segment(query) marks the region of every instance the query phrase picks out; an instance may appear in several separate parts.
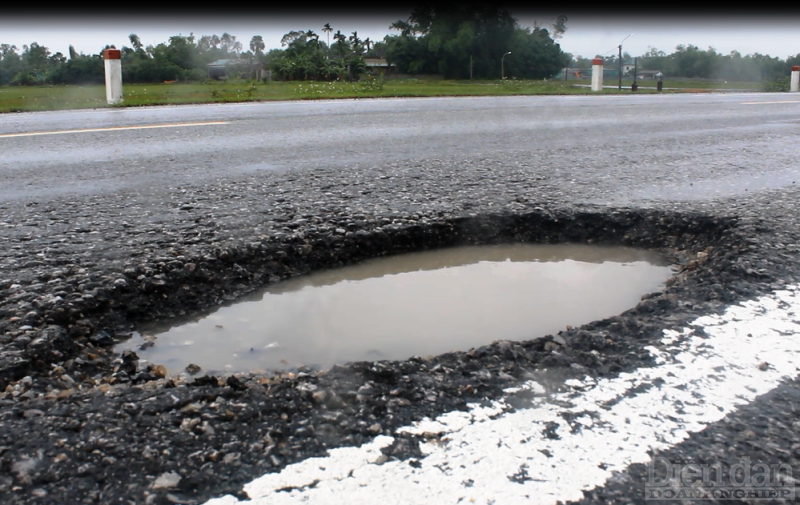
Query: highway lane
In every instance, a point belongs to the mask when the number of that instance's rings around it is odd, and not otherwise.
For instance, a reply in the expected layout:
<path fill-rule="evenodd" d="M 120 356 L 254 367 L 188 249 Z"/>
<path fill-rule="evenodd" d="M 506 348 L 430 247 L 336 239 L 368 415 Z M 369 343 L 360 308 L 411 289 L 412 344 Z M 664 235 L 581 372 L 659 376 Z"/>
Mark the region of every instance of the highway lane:
<path fill-rule="evenodd" d="M 732 95 L 697 95 L 566 97 L 490 97 L 259 103 L 119 109 L 3 115 L 0 121 L 0 201 L 68 194 L 77 195 L 136 188 L 156 189 L 165 185 L 197 182 L 267 170 L 363 167 L 383 163 L 423 163 L 432 159 L 466 160 L 510 153 L 519 162 L 540 165 L 542 169 L 579 173 L 595 184 L 598 176 L 629 167 L 637 169 L 616 181 L 616 188 L 602 197 L 680 198 L 704 193 L 703 187 L 734 194 L 745 190 L 740 168 L 758 163 L 769 171 L 749 181 L 759 187 L 777 187 L 795 180 L 788 145 L 795 141 L 800 128 L 800 99 L 785 95 L 740 94 Z M 658 174 L 655 188 L 648 176 L 666 166 L 669 173 Z"/>
<path fill-rule="evenodd" d="M 189 256 L 207 246 L 226 247 L 238 240 L 295 232 L 308 219 L 339 226 L 362 213 L 385 221 L 412 215 L 414 223 L 445 213 L 455 214 L 590 203 L 720 213 L 742 213 L 762 231 L 757 241 L 776 244 L 769 261 L 796 249 L 794 202 L 800 180 L 794 151 L 800 131 L 800 99 L 790 95 L 699 95 L 667 96 L 525 97 L 372 100 L 189 106 L 0 115 L 0 221 L 3 226 L 0 278 L 31 277 L 25 288 L 33 291 L 41 264 L 31 258 L 64 258 L 63 263 L 84 261 L 90 271 L 115 272 L 174 248 Z M 675 338 L 673 354 L 658 355 L 665 362 L 597 385 L 589 380 L 575 384 L 572 400 L 591 403 L 610 388 L 619 388 L 619 409 L 605 413 L 579 404 L 581 412 L 561 408 L 500 416 L 495 425 L 477 414 L 466 423 L 455 414 L 441 416 L 435 429 L 464 444 L 436 450 L 418 467 L 402 462 L 373 466 L 376 447 L 349 451 L 351 468 L 326 459 L 332 474 L 355 469 L 356 480 L 324 477 L 315 489 L 317 460 L 286 469 L 246 488 L 269 504 L 282 485 L 298 488 L 278 496 L 288 502 L 310 498 L 329 503 L 326 491 L 340 489 L 339 500 L 355 497 L 372 502 L 386 492 L 381 483 L 393 482 L 398 503 L 404 491 L 416 493 L 417 502 L 441 503 L 465 498 L 545 501 L 578 500 L 588 490 L 610 497 L 620 485 L 625 502 L 640 502 L 641 479 L 622 482 L 611 471 L 624 473 L 647 459 L 647 447 L 701 454 L 743 456 L 751 449 L 735 446 L 740 435 L 726 432 L 725 422 L 735 422 L 764 442 L 764 460 L 800 462 L 800 458 L 770 448 L 795 444 L 794 434 L 775 436 L 772 425 L 792 426 L 800 403 L 769 403 L 755 397 L 770 391 L 781 395 L 797 386 L 784 380 L 797 372 L 799 288 L 791 285 L 790 291 L 759 298 L 754 309 L 699 323 Z M 580 458 L 581 479 L 567 479 L 586 440 L 582 431 L 570 432 L 570 422 L 585 423 L 585 437 L 593 436 L 590 456 Z M 647 422 L 622 429 L 592 420 L 634 412 Z M 467 464 L 477 451 L 490 457 L 483 463 L 498 474 L 493 476 Z M 612 445 L 628 434 L 643 437 L 635 448 Z M 756 412 L 735 418 L 743 403 L 761 401 Z M 656 388 L 642 389 L 657 379 L 668 381 L 670 398 Z M 535 447 L 560 457 L 557 464 L 529 452 Z M 705 430 L 724 432 L 712 441 L 692 439 Z M 560 442 L 542 434 L 556 421 Z M 743 332 L 758 336 L 745 347 L 737 339 Z M 682 373 L 686 360 L 708 364 Z M 496 441 L 485 434 L 509 440 L 490 450 Z M 718 410 L 705 416 L 706 401 Z M 660 415 L 669 408 L 676 412 L 672 419 Z M 361 469 L 376 479 L 365 483 Z M 588 497 L 586 503 L 602 503 L 604 499 Z M 175 478 L 167 470 L 155 477 Z M 783 187 L 775 196 L 762 192 Z M 218 503 L 237 502 L 229 496 Z"/>

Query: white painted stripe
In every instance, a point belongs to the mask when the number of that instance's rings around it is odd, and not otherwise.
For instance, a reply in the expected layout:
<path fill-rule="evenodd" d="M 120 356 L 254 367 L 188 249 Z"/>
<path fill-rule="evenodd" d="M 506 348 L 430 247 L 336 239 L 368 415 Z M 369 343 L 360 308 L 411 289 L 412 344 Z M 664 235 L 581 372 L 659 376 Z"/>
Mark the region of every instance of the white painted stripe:
<path fill-rule="evenodd" d="M 724 417 L 727 413 L 778 386 L 784 380 L 798 376 L 800 361 L 800 285 L 729 309 L 721 316 L 698 318 L 691 326 L 702 328 L 709 337 L 698 336 L 690 326 L 681 332 L 666 331 L 662 349 L 649 348 L 660 364 L 608 380 L 567 381 L 572 390 L 550 396 L 559 406 L 541 396 L 535 407 L 501 415 L 506 403 L 497 401 L 492 408 L 473 407 L 469 412 L 452 412 L 398 431 L 440 433 L 445 444 L 429 443 L 421 447 L 427 456 L 421 460 L 421 468 L 414 468 L 407 462 L 388 462 L 381 465 L 372 464 L 394 437 L 382 436 L 361 447 L 330 450 L 330 457 L 308 459 L 276 473 L 264 475 L 244 487 L 253 505 L 274 505 L 294 503 L 359 504 L 553 503 L 583 498 L 582 491 L 602 486 L 614 471 L 623 472 L 630 464 L 649 462 L 648 450 L 665 450 Z M 575 420 L 584 427 L 573 434 L 561 412 L 586 413 Z M 665 381 L 630 398 L 625 394 L 656 379 Z M 521 484 L 510 481 L 508 477 L 519 472 L 523 464 L 530 479 Z M 559 439 L 553 440 L 542 435 L 548 423 L 557 423 Z M 230 495 L 209 501 L 206 505 L 231 505 L 240 503 Z M 618 398 L 618 402 L 606 410 L 599 405 Z M 539 384 L 527 383 L 522 387 L 541 391 Z"/>
<path fill-rule="evenodd" d="M 791 103 L 800 103 L 800 100 L 786 100 L 782 101 L 764 101 L 744 102 L 739 103 L 745 105 L 767 104 Z"/>
<path fill-rule="evenodd" d="M 0 134 L 0 138 L 26 137 L 31 136 L 53 135 L 62 134 L 78 133 L 99 132 L 127 130 L 153 129 L 158 128 L 170 128 L 196 126 L 220 125 L 229 124 L 227 121 L 216 121 L 214 122 L 182 123 L 138 126 L 111 127 L 87 129 L 65 130 L 56 131 L 36 132 L 5 134 Z"/>

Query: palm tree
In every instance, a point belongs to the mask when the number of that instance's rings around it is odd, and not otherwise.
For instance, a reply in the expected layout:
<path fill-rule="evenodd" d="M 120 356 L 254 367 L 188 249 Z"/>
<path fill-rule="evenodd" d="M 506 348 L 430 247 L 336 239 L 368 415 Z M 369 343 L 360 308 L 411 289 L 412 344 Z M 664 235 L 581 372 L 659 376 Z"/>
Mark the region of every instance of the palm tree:
<path fill-rule="evenodd" d="M 308 30 L 305 34 L 307 40 L 316 42 L 317 49 L 319 49 L 319 38 L 317 34 L 312 30 Z"/>
<path fill-rule="evenodd" d="M 327 43 L 330 48 L 330 35 L 333 31 L 329 23 L 326 23 L 323 28 L 322 31 L 327 34 Z"/>
<path fill-rule="evenodd" d="M 362 41 L 358 38 L 357 31 L 353 31 L 349 39 L 352 44 L 352 47 L 355 54 L 359 54 L 360 55 L 363 51 Z"/>
<path fill-rule="evenodd" d="M 339 31 L 337 30 L 336 35 L 335 33 L 334 38 L 337 42 L 337 47 L 339 51 L 341 57 L 345 57 L 344 56 L 346 50 L 347 42 L 347 37 Z"/>

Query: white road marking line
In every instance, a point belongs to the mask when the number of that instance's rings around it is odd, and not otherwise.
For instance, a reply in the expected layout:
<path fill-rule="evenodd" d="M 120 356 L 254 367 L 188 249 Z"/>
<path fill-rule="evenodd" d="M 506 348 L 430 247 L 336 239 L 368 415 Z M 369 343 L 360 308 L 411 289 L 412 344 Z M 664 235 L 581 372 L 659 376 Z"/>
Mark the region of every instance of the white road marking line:
<path fill-rule="evenodd" d="M 791 103 L 800 103 L 800 100 L 786 100 L 782 101 L 764 101 L 744 102 L 739 103 L 745 105 L 767 104 Z"/>
<path fill-rule="evenodd" d="M 23 133 L 5 134 L 0 134 L 0 138 L 6 138 L 36 136 L 76 133 L 99 132 L 127 130 L 183 127 L 198 126 L 219 125 L 230 124 L 226 121 L 215 121 L 213 122 L 183 123 L 137 126 L 110 127 L 102 128 L 82 129 Z"/>
<path fill-rule="evenodd" d="M 497 402 L 490 408 L 473 407 L 470 412 L 452 412 L 398 431 L 440 433 L 444 444 L 425 443 L 420 468 L 411 467 L 408 462 L 389 461 L 382 465 L 372 464 L 394 437 L 380 436 L 360 448 L 331 449 L 329 457 L 309 459 L 254 480 L 244 488 L 253 501 L 242 502 L 251 505 L 275 505 L 292 503 L 361 504 L 551 503 L 582 499 L 582 492 L 603 485 L 613 472 L 624 472 L 629 464 L 649 462 L 648 449 L 661 451 L 679 443 L 747 402 L 798 375 L 800 360 L 800 286 L 729 308 L 722 316 L 701 317 L 690 325 L 702 328 L 708 337 L 696 335 L 691 328 L 665 332 L 663 351 L 649 347 L 659 363 L 656 367 L 645 368 L 608 380 L 567 381 L 573 392 L 554 394 L 553 399 L 573 405 L 564 409 L 540 397 L 535 407 L 501 415 L 505 402 Z M 241 503 L 229 495 L 208 501 L 206 505 L 233 505 Z M 568 412 L 580 414 L 575 421 L 583 426 L 574 432 L 561 414 Z M 659 384 L 628 398 L 627 394 L 634 388 L 657 380 Z M 559 439 L 553 441 L 542 433 L 555 422 Z M 519 483 L 510 481 L 509 476 L 520 473 L 523 468 L 530 480 Z M 527 383 L 523 388 L 542 392 L 539 384 Z M 599 406 L 612 400 L 616 403 L 606 408 Z"/>

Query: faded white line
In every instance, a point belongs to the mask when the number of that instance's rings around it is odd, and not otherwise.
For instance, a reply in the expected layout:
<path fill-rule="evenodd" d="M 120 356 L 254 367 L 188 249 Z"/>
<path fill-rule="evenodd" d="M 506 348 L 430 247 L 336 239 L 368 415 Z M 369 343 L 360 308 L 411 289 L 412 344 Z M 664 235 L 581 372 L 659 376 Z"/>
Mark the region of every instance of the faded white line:
<path fill-rule="evenodd" d="M 739 103 L 745 105 L 767 104 L 791 103 L 800 103 L 800 100 L 786 100 L 782 101 L 764 101 L 744 102 Z"/>
<path fill-rule="evenodd" d="M 0 134 L 0 138 L 26 137 L 33 136 L 51 135 L 77 133 L 102 132 L 112 131 L 131 130 L 166 128 L 218 125 L 230 124 L 226 121 L 216 121 L 214 122 L 204 122 L 188 123 L 166 124 L 135 126 L 113 127 L 85 129 L 63 130 L 54 131 L 34 132 L 7 134 Z"/>
<path fill-rule="evenodd" d="M 441 442 L 424 444 L 420 468 L 396 460 L 377 465 L 381 448 L 390 445 L 394 437 L 381 436 L 358 448 L 331 449 L 329 457 L 308 459 L 276 473 L 264 475 L 244 487 L 252 501 L 240 502 L 230 495 L 208 501 L 206 505 L 274 505 L 296 503 L 359 504 L 553 503 L 581 499 L 584 491 L 603 485 L 613 472 L 624 472 L 630 464 L 649 462 L 648 450 L 660 451 L 676 445 L 732 411 L 798 374 L 800 359 L 800 285 L 728 309 L 723 316 L 701 317 L 680 332 L 666 330 L 661 349 L 649 348 L 660 364 L 608 380 L 567 381 L 572 391 L 539 398 L 533 408 L 502 414 L 507 404 L 501 401 L 488 408 L 473 406 L 469 412 L 452 412 L 397 431 L 441 434 Z M 556 426 L 557 441 L 543 435 L 547 427 Z M 509 477 L 522 471 L 528 480 L 513 483 Z M 540 385 L 529 382 L 522 387 L 544 394 Z M 627 396 L 634 388 L 648 384 L 653 386 L 633 396 Z M 568 412 L 578 414 L 571 426 L 561 415 Z M 707 336 L 698 335 L 692 327 L 702 328 Z M 599 406 L 612 400 L 617 403 L 605 408 Z M 577 422 L 582 429 L 571 431 Z"/>

